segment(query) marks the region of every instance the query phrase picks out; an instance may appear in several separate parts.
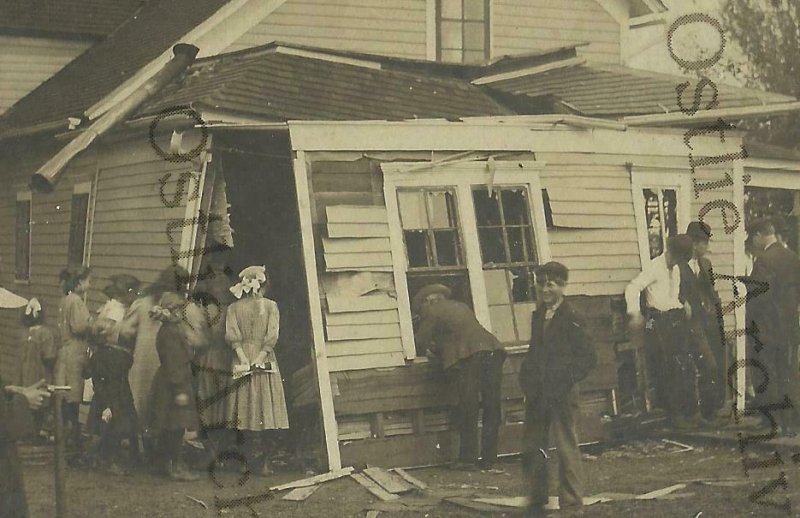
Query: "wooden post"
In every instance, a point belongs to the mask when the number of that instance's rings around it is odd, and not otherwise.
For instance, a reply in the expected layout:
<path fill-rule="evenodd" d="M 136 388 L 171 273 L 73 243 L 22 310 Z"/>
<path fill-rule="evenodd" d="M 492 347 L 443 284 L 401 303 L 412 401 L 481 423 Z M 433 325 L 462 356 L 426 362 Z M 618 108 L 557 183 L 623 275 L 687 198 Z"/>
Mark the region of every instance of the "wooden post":
<path fill-rule="evenodd" d="M 54 395 L 55 400 L 55 486 L 56 518 L 65 518 L 67 511 L 65 497 L 66 484 L 65 475 L 65 442 L 63 420 L 63 394 L 59 391 L 55 391 Z"/>

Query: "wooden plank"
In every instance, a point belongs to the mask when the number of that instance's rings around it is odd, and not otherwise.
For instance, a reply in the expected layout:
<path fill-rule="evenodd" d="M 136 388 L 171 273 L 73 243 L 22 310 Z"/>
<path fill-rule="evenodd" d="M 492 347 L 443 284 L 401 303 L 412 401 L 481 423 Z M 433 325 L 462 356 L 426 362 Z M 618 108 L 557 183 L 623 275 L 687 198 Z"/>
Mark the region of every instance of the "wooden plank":
<path fill-rule="evenodd" d="M 310 486 L 297 488 L 294 489 L 282 497 L 283 500 L 292 501 L 304 501 L 316 491 L 320 487 L 319 485 Z"/>
<path fill-rule="evenodd" d="M 326 208 L 327 219 L 328 223 L 388 223 L 387 211 L 385 207 L 375 206 L 337 205 L 335 206 L 331 205 Z"/>
<path fill-rule="evenodd" d="M 387 224 L 383 223 L 329 223 L 327 226 L 328 232 L 328 236 L 333 238 L 374 237 L 387 237 L 389 234 L 389 228 Z"/>
<path fill-rule="evenodd" d="M 347 476 L 353 473 L 354 469 L 353 467 L 345 467 L 347 468 L 342 468 L 306 478 L 297 480 L 274 486 L 269 489 L 272 491 L 280 491 L 290 489 L 313 486 L 325 482 Z"/>
<path fill-rule="evenodd" d="M 629 217 L 603 215 L 553 215 L 554 226 L 572 228 L 589 228 L 622 229 L 635 229 L 635 223 L 632 210 Z"/>
<path fill-rule="evenodd" d="M 390 324 L 377 324 L 359 325 L 337 326 L 326 326 L 327 336 L 329 341 L 363 340 L 378 338 L 400 338 L 400 328 L 399 323 L 394 323 Z"/>
<path fill-rule="evenodd" d="M 351 267 L 364 268 L 374 266 L 379 266 L 392 267 L 392 256 L 390 252 L 371 252 L 349 253 L 328 253 L 327 250 L 324 257 L 327 269 L 343 269 Z"/>
<path fill-rule="evenodd" d="M 411 475 L 405 470 L 402 468 L 394 468 L 393 471 L 407 482 L 419 489 L 424 490 L 428 488 L 428 485 L 422 481 Z"/>
<path fill-rule="evenodd" d="M 384 294 L 378 295 L 369 295 L 358 297 L 353 297 L 327 296 L 328 312 L 334 313 L 372 311 L 394 309 L 398 307 L 397 299 Z"/>
<path fill-rule="evenodd" d="M 325 313 L 325 321 L 327 326 L 361 325 L 374 324 L 396 323 L 399 322 L 399 316 L 396 309 L 364 312 L 339 313 L 334 314 L 330 313 Z"/>
<path fill-rule="evenodd" d="M 632 204 L 631 190 L 628 183 L 624 189 L 597 188 L 593 189 L 585 188 L 571 188 L 547 187 L 548 196 L 551 201 L 583 201 L 594 202 L 598 201 L 622 203 Z"/>
<path fill-rule="evenodd" d="M 329 469 L 334 470 L 341 468 L 341 461 L 328 361 L 324 348 L 324 326 L 320 301 L 319 281 L 312 224 L 312 214 L 305 151 L 296 151 L 293 167 L 302 240 L 303 262 L 308 290 L 309 308 L 311 318 L 316 377 L 319 391 L 323 430 Z"/>
<path fill-rule="evenodd" d="M 330 357 L 328 363 L 330 372 L 357 370 L 377 368 L 403 366 L 405 363 L 404 353 L 400 352 L 389 353 L 369 354 L 354 356 Z"/>
<path fill-rule="evenodd" d="M 362 272 L 376 272 L 387 273 L 392 272 L 392 266 L 366 266 L 364 267 L 335 268 L 330 268 L 326 271 L 333 273 Z"/>
<path fill-rule="evenodd" d="M 413 490 L 415 488 L 398 475 L 385 470 L 379 467 L 368 467 L 362 472 L 365 474 L 389 493 L 398 494 L 406 493 Z"/>
<path fill-rule="evenodd" d="M 390 493 L 384 489 L 371 479 L 365 475 L 360 473 L 353 473 L 349 476 L 365 488 L 371 493 L 383 501 L 390 501 L 399 499 L 398 495 Z"/>
<path fill-rule="evenodd" d="M 398 333 L 397 337 L 372 339 L 352 340 L 329 342 L 325 345 L 328 357 L 354 356 L 368 354 L 389 353 L 403 350 L 401 341 Z"/>
<path fill-rule="evenodd" d="M 341 238 L 337 239 L 323 238 L 323 246 L 326 254 L 331 254 L 371 252 L 391 252 L 391 245 L 388 237 L 382 238 Z"/>

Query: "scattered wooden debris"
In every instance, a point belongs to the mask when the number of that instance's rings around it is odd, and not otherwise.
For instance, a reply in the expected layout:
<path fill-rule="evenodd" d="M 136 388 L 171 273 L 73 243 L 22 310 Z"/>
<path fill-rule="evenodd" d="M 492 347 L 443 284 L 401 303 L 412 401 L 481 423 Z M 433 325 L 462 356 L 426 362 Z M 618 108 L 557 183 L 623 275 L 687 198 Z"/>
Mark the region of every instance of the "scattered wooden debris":
<path fill-rule="evenodd" d="M 635 499 L 640 500 L 656 499 L 663 497 L 681 489 L 685 489 L 687 486 L 681 483 L 682 484 L 677 484 L 636 496 Z"/>
<path fill-rule="evenodd" d="M 205 509 L 208 510 L 209 508 L 207 504 L 203 501 L 187 494 L 183 495 L 190 500 L 200 505 Z"/>
<path fill-rule="evenodd" d="M 692 451 L 695 449 L 694 447 L 680 442 L 667 439 L 662 439 L 662 442 L 672 445 L 680 447 L 682 449 L 673 451 L 672 453 L 680 453 Z"/>
<path fill-rule="evenodd" d="M 414 490 L 414 487 L 398 475 L 389 472 L 378 467 L 369 467 L 362 472 L 365 474 L 389 493 L 398 494 L 406 493 Z"/>
<path fill-rule="evenodd" d="M 387 501 L 399 499 L 399 496 L 391 493 L 387 491 L 370 478 L 361 473 L 350 473 L 350 477 L 364 487 L 374 495 L 383 501 Z"/>
<path fill-rule="evenodd" d="M 281 498 L 284 500 L 293 501 L 304 501 L 320 487 L 319 485 L 309 486 L 296 488 L 292 490 Z"/>
<path fill-rule="evenodd" d="M 348 467 L 318 475 L 275 486 L 270 488 L 273 491 L 278 491 L 303 487 L 312 486 L 324 482 L 337 479 L 349 475 L 354 471 L 354 467 Z"/>
<path fill-rule="evenodd" d="M 420 480 L 407 473 L 403 468 L 395 468 L 393 471 L 407 482 L 411 484 L 419 489 L 424 490 L 428 488 L 427 484 Z"/>

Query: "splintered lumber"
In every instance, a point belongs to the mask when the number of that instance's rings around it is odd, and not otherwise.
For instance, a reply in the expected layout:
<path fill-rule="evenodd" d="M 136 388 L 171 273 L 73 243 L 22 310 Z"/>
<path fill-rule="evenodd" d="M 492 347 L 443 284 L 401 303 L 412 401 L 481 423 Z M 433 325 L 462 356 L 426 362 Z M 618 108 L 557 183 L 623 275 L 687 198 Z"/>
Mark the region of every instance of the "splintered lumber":
<path fill-rule="evenodd" d="M 418 488 L 422 490 L 427 489 L 427 484 L 420 480 L 407 473 L 404 469 L 400 468 L 395 468 L 393 471 L 407 482 Z"/>
<path fill-rule="evenodd" d="M 390 493 L 396 494 L 410 492 L 415 488 L 397 475 L 389 472 L 378 467 L 369 467 L 362 472 L 364 473 L 384 489 Z"/>
<path fill-rule="evenodd" d="M 320 483 L 340 478 L 348 475 L 352 473 L 354 469 L 353 467 L 347 467 L 341 469 L 295 481 L 286 483 L 276 486 L 270 488 L 271 491 L 278 491 L 316 485 Z"/>
<path fill-rule="evenodd" d="M 371 479 L 362 473 L 351 473 L 350 476 L 357 482 L 382 501 L 389 501 L 399 499 L 398 495 L 390 493 L 384 489 Z"/>
<path fill-rule="evenodd" d="M 680 442 L 667 439 L 662 439 L 662 442 L 682 448 L 671 453 L 679 453 L 693 451 L 694 447 Z"/>
<path fill-rule="evenodd" d="M 282 500 L 295 501 L 304 501 L 320 487 L 319 485 L 314 485 L 312 486 L 302 487 L 296 488 L 290 491 L 290 492 L 283 496 Z"/>
<path fill-rule="evenodd" d="M 686 488 L 686 484 L 677 484 L 660 489 L 636 496 L 636 500 L 641 500 L 656 499 L 664 496 L 679 490 Z"/>

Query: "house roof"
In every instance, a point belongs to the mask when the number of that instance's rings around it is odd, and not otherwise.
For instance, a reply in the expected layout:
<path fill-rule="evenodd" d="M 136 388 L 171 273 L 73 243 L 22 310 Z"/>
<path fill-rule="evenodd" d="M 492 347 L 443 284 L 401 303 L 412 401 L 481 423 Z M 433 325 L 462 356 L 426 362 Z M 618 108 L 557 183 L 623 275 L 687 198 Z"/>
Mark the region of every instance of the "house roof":
<path fill-rule="evenodd" d="M 544 96 L 554 96 L 584 115 L 597 117 L 638 115 L 676 112 L 680 111 L 675 86 L 690 80 L 692 85 L 682 94 L 683 106 L 692 106 L 697 78 L 692 79 L 674 75 L 657 73 L 613 65 L 598 64 L 590 62 L 490 83 L 485 86 L 507 94 L 532 98 Z M 794 97 L 757 90 L 717 84 L 719 108 L 733 108 L 745 106 L 756 106 L 793 101 Z M 705 106 L 710 99 L 711 87 L 705 87 L 701 107 Z"/>
<path fill-rule="evenodd" d="M 437 76 L 425 73 L 365 66 L 281 52 L 285 47 L 270 45 L 261 48 L 203 59 L 196 62 L 179 82 L 173 83 L 142 108 L 138 115 L 153 114 L 163 109 L 181 105 L 243 114 L 276 121 L 311 119 L 346 120 L 437 118 L 456 118 L 465 116 L 512 115 L 511 111 L 492 98 L 488 92 L 463 80 L 447 76 Z"/>
<path fill-rule="evenodd" d="M 139 12 L 114 29 L 105 39 L 90 48 L 10 108 L 0 119 L 0 129 L 27 127 L 66 119 L 70 117 L 81 117 L 85 110 L 111 92 L 140 69 L 171 47 L 182 37 L 231 0 L 150 0 Z"/>
<path fill-rule="evenodd" d="M 9 1 L 0 2 L 0 33 L 5 32 L 24 34 L 49 34 L 70 37 L 103 37 L 110 33 L 118 26 L 134 14 L 148 0 L 63 0 Z"/>

